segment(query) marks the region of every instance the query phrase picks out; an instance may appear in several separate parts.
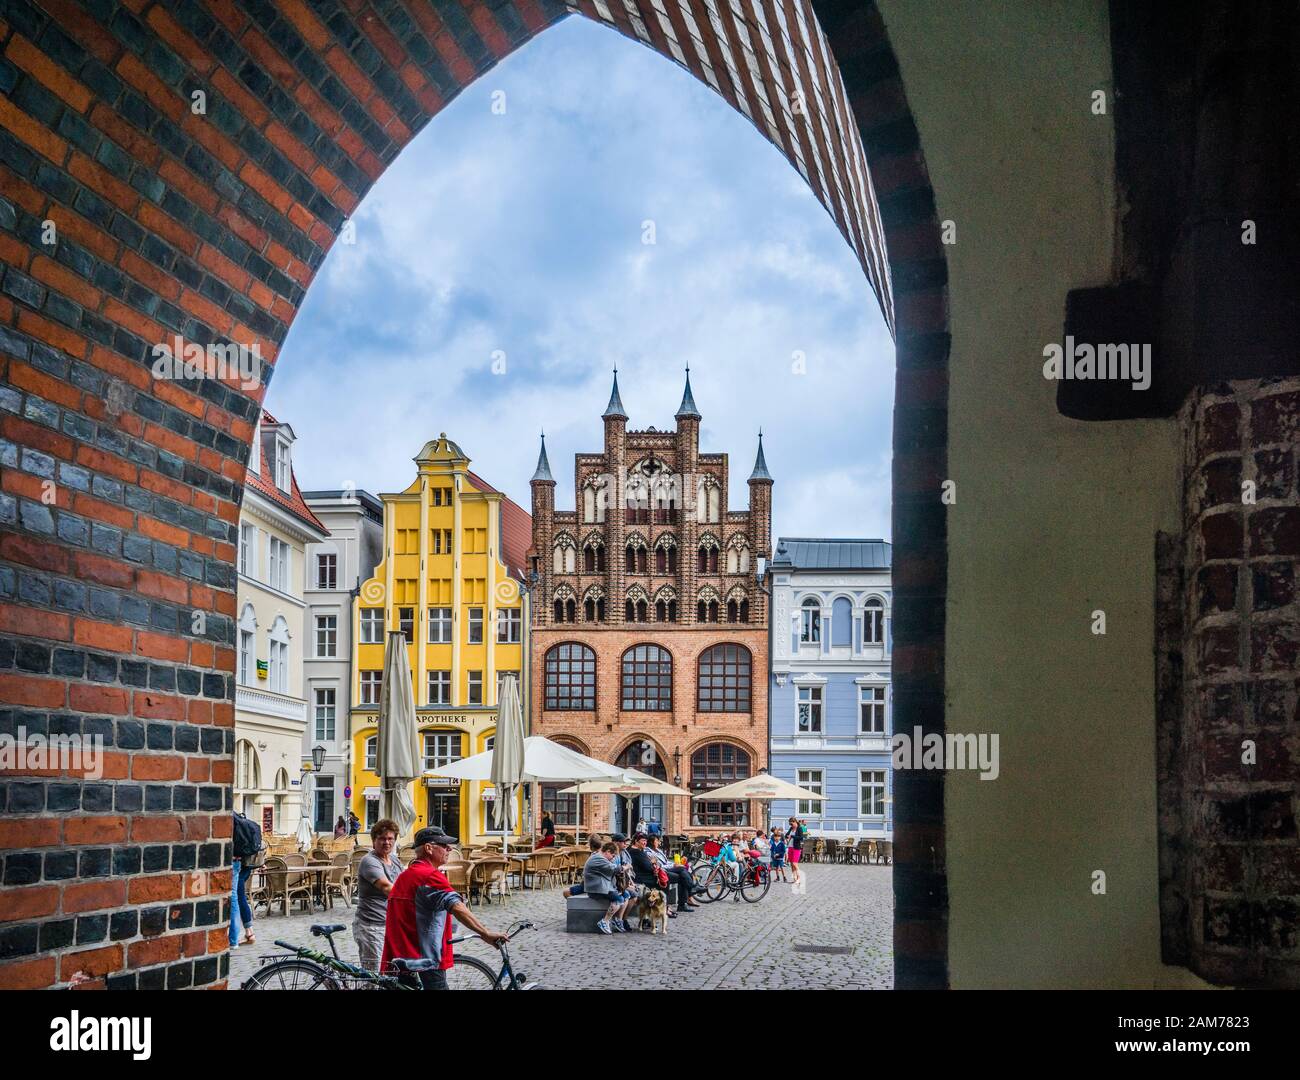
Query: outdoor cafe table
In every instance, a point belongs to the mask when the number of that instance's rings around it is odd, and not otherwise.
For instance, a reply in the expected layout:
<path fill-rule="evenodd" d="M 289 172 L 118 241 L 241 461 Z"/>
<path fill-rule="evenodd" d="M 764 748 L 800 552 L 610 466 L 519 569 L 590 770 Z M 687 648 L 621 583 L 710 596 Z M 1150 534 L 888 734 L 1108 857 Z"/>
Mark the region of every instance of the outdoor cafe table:
<path fill-rule="evenodd" d="M 296 872 L 300 872 L 312 875 L 312 881 L 313 901 L 324 906 L 324 880 L 329 871 L 335 868 L 335 864 L 315 862 L 300 866 L 289 866 L 283 870 L 276 868 L 269 872 L 292 874 Z M 267 867 L 256 867 L 254 872 L 263 880 L 268 872 Z M 268 914 L 271 912 L 268 906 Z"/>

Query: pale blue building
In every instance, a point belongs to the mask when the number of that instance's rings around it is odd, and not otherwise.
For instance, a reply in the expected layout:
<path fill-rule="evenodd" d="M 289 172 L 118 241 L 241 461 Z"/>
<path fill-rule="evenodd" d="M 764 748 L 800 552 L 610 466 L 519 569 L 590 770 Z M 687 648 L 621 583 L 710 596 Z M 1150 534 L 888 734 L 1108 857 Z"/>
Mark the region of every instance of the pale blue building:
<path fill-rule="evenodd" d="M 768 569 L 772 592 L 772 640 L 770 674 L 770 763 L 772 774 L 828 796 L 827 802 L 785 800 L 772 803 L 771 822 L 782 825 L 791 814 L 806 819 L 812 835 L 892 840 L 892 787 L 890 741 L 892 732 L 891 641 L 892 618 L 891 545 L 883 540 L 803 538 L 780 538 Z"/>

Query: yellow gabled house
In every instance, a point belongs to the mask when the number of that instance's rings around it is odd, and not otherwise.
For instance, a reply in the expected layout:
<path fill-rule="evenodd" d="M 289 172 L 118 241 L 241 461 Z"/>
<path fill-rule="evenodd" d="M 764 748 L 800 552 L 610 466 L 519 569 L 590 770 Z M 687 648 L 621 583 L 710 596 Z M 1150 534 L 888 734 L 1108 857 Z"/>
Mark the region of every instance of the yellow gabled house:
<path fill-rule="evenodd" d="M 371 579 L 361 583 L 354 605 L 354 619 L 351 806 L 367 829 L 378 816 L 379 779 L 375 772 L 378 709 L 386 631 L 397 628 L 406 634 L 417 708 L 420 746 L 427 774 L 414 784 L 415 830 L 434 823 L 466 843 L 482 842 L 492 825 L 493 786 L 489 783 L 453 781 L 431 775 L 436 766 L 491 748 L 496 731 L 500 678 L 510 672 L 518 678 L 525 720 L 529 715 L 528 638 L 530 621 L 524 582 L 526 552 L 531 541 L 531 515 L 469 470 L 470 458 L 444 433 L 424 446 L 415 459 L 418 469 L 415 481 L 401 493 L 380 495 L 384 510 L 384 556 Z"/>

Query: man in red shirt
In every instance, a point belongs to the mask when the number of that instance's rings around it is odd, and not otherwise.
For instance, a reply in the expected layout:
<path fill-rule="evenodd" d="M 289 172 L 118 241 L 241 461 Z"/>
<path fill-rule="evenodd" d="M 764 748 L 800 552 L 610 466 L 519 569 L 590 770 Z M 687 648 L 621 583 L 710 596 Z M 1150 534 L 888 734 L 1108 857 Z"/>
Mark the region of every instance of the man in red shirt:
<path fill-rule="evenodd" d="M 507 935 L 490 931 L 477 920 L 440 869 L 457 841 L 436 826 L 418 830 L 414 838 L 416 858 L 398 877 L 388 895 L 384 942 L 380 970 L 390 974 L 393 958 L 439 960 L 439 970 L 419 973 L 425 989 L 447 989 L 446 972 L 455 962 L 450 940 L 453 935 L 452 915 L 488 944 L 498 948 Z"/>

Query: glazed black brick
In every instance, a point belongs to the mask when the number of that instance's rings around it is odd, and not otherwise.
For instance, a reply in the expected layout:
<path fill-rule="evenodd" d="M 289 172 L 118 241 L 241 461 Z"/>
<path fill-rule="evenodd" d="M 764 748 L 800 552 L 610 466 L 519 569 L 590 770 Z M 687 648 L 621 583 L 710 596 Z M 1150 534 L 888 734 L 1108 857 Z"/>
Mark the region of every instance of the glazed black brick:
<path fill-rule="evenodd" d="M 17 814 L 32 813 L 39 813 L 45 809 L 45 785 L 41 783 L 9 783 L 9 813 Z"/>
<path fill-rule="evenodd" d="M 159 967 L 138 972 L 138 989 L 142 991 L 153 990 L 166 990 L 166 968 Z"/>
<path fill-rule="evenodd" d="M 109 991 L 133 991 L 138 989 L 138 974 L 133 971 L 113 973 L 106 977 L 105 988 Z"/>
<path fill-rule="evenodd" d="M 152 812 L 170 810 L 172 806 L 172 797 L 171 788 L 166 785 L 147 785 L 145 789 L 145 811 Z"/>
<path fill-rule="evenodd" d="M 37 882 L 41 879 L 42 857 L 40 853 L 32 852 L 11 853 L 5 860 L 3 881 L 6 886 L 25 885 Z"/>
<path fill-rule="evenodd" d="M 168 990 L 183 989 L 193 985 L 193 961 L 187 961 L 170 966 L 167 970 L 166 985 Z"/>
<path fill-rule="evenodd" d="M 108 848 L 96 848 L 82 851 L 80 855 L 78 870 L 78 875 L 83 878 L 108 876 L 112 869 L 112 850 Z"/>
<path fill-rule="evenodd" d="M 75 919 L 61 919 L 40 924 L 40 951 L 47 952 L 73 944 L 75 932 Z"/>
<path fill-rule="evenodd" d="M 168 910 L 168 930 L 187 929 L 192 926 L 194 917 L 193 904 L 174 904 Z"/>
<path fill-rule="evenodd" d="M 111 940 L 120 940 L 132 938 L 137 935 L 139 926 L 139 912 L 132 909 L 112 913 L 110 918 L 109 935 Z"/>
<path fill-rule="evenodd" d="M 117 876 L 134 875 L 140 873 L 142 862 L 142 850 L 139 846 L 114 849 L 112 863 L 113 874 Z"/>
<path fill-rule="evenodd" d="M 86 944 L 97 943 L 105 940 L 108 935 L 109 916 L 105 914 L 80 915 L 76 920 L 76 944 Z"/>
<path fill-rule="evenodd" d="M 167 908 L 164 906 L 147 908 L 140 911 L 140 932 L 142 936 L 147 937 L 157 936 L 165 931 L 167 923 Z"/>
<path fill-rule="evenodd" d="M 193 985 L 202 986 L 217 981 L 219 968 L 217 957 L 212 956 L 194 960 L 193 968 Z"/>
<path fill-rule="evenodd" d="M 200 735 L 202 730 L 199 726 L 184 724 L 177 724 L 175 731 L 174 741 L 175 749 L 179 752 L 193 752 L 198 750 L 200 745 Z"/>
<path fill-rule="evenodd" d="M 194 870 L 197 864 L 197 846 L 193 844 L 177 844 L 171 848 L 171 870 Z"/>
<path fill-rule="evenodd" d="M 215 900 L 197 901 L 194 907 L 194 927 L 200 927 L 217 925 L 221 919 L 221 901 Z"/>
<path fill-rule="evenodd" d="M 170 789 L 173 793 L 172 808 L 177 811 L 191 811 L 199 808 L 212 809 L 214 807 L 200 807 L 199 790 L 193 785 L 178 785 Z"/>
<path fill-rule="evenodd" d="M 88 784 L 83 786 L 81 810 L 88 812 L 106 812 L 111 810 L 113 806 L 113 786 L 109 784 Z"/>
<path fill-rule="evenodd" d="M 46 852 L 44 859 L 44 879 L 49 880 L 62 880 L 77 876 L 77 852 L 73 851 Z"/>
<path fill-rule="evenodd" d="M 147 747 L 152 750 L 169 750 L 173 749 L 174 735 L 172 724 L 164 723 L 150 723 L 147 727 Z M 164 687 L 155 685 L 153 689 L 164 689 Z"/>
<path fill-rule="evenodd" d="M 167 869 L 170 861 L 170 849 L 164 845 L 153 845 L 143 848 L 142 869 L 144 873 L 152 873 Z"/>
<path fill-rule="evenodd" d="M 199 791 L 198 809 L 202 811 L 212 811 L 221 810 L 225 805 L 229 789 L 218 787 L 201 787 Z"/>
<path fill-rule="evenodd" d="M 35 954 L 39 946 L 39 926 L 34 923 L 20 923 L 0 927 L 0 961 Z"/>
<path fill-rule="evenodd" d="M 132 720 L 117 720 L 116 725 L 115 741 L 117 748 L 125 750 L 132 750 L 144 748 L 145 738 L 144 726 L 140 721 Z"/>
<path fill-rule="evenodd" d="M 144 790 L 142 785 L 122 784 L 116 784 L 114 791 L 114 810 L 120 813 L 134 813 L 143 809 L 144 797 Z"/>
<path fill-rule="evenodd" d="M 214 869 L 222 867 L 226 864 L 224 857 L 224 845 L 220 843 L 199 844 L 198 853 L 198 867 L 202 869 Z"/>

